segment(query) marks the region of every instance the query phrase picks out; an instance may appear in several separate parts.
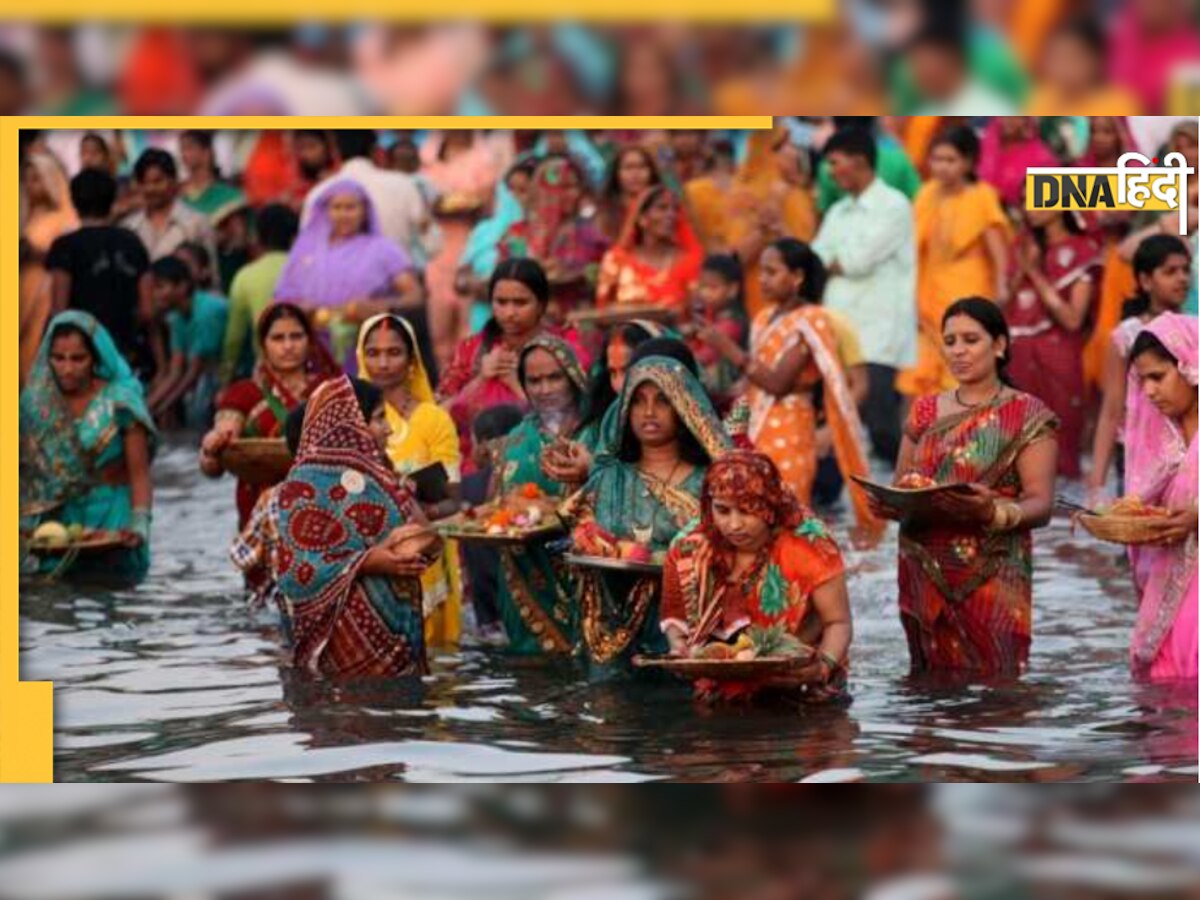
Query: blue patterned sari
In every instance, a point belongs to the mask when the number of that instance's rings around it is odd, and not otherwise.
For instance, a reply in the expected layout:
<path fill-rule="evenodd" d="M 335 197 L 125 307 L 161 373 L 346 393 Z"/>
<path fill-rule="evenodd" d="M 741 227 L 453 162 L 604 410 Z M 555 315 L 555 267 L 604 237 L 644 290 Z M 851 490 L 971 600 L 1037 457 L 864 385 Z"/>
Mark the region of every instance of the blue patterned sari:
<path fill-rule="evenodd" d="M 74 310 L 60 313 L 49 324 L 27 383 L 20 396 L 20 473 L 22 506 L 46 511 L 22 517 L 22 530 L 30 530 L 40 522 L 52 520 L 93 530 L 138 532 L 143 541 L 136 548 L 81 553 L 66 565 L 66 574 L 82 578 L 103 576 L 107 580 L 134 582 L 145 576 L 150 561 L 149 510 L 134 512 L 128 478 L 121 482 L 103 476 L 124 464 L 124 438 L 130 428 L 139 427 L 147 431 L 152 452 L 157 433 L 144 401 L 144 390 L 107 331 L 91 314 Z M 72 416 L 49 362 L 50 347 L 59 330 L 70 325 L 86 334 L 95 353 L 94 378 L 103 383 L 80 417 Z M 60 570 L 62 559 L 46 556 L 37 568 L 44 572 Z"/>

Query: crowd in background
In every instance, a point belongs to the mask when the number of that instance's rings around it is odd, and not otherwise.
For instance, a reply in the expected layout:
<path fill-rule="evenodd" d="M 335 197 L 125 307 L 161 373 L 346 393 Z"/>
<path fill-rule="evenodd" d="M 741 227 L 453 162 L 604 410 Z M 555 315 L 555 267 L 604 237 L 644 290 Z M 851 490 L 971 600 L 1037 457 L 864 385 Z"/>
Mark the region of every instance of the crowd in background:
<path fill-rule="evenodd" d="M 271 114 L 280 115 L 417 114 L 795 114 L 815 112 L 849 114 L 1150 114 L 1196 112 L 1171 94 L 1200 60 L 1200 32 L 1193 0 L 851 0 L 837 4 L 833 22 L 811 25 L 787 23 L 727 27 L 692 24 L 489 26 L 477 23 L 393 26 L 385 24 L 307 25 L 287 31 L 90 25 L 71 28 L 48 28 L 14 23 L 0 27 L 0 114 Z"/>
<path fill-rule="evenodd" d="M 886 466 L 908 470 L 939 412 L 922 399 L 964 384 L 946 317 L 961 314 L 976 324 L 957 340 L 1003 342 L 978 404 L 953 395 L 964 411 L 1019 390 L 1023 405 L 1016 433 L 1000 435 L 1022 449 L 1054 432 L 1046 476 L 1082 479 L 1097 496 L 1120 465 L 1127 360 L 1141 353 L 1140 331 L 1164 312 L 1196 315 L 1196 178 L 1188 198 L 1187 236 L 1179 236 L 1179 214 L 1081 213 L 1024 209 L 1024 172 L 1029 165 L 1114 165 L 1123 152 L 1177 153 L 1197 168 L 1196 120 L 1101 116 L 779 118 L 771 132 L 25 132 L 22 145 L 21 354 L 23 424 L 50 406 L 52 362 L 60 390 L 72 360 L 90 358 L 113 389 L 94 423 L 93 444 L 62 450 L 66 468 L 111 446 L 104 437 L 116 430 L 142 436 L 99 467 L 101 480 L 142 485 L 156 434 L 180 426 L 205 430 L 200 464 L 209 474 L 234 436 L 281 436 L 313 467 L 286 505 L 283 512 L 259 504 L 261 491 L 238 484 L 239 522 L 252 536 L 241 552 L 262 561 L 264 517 L 289 515 L 287 504 L 326 485 L 319 464 L 335 450 L 364 473 L 347 488 L 378 495 L 375 530 L 408 521 L 411 498 L 391 496 L 374 462 L 363 462 L 366 431 L 351 436 L 342 425 L 359 414 L 401 472 L 441 461 L 455 487 L 452 509 L 489 468 L 508 487 L 550 481 L 592 483 L 603 472 L 598 457 L 632 439 L 626 417 L 639 384 L 655 383 L 694 439 L 655 478 L 699 497 L 705 469 L 739 441 L 762 452 L 759 461 L 732 460 L 727 491 L 763 491 L 763 515 L 824 539 L 818 520 L 774 503 L 794 495 L 802 504 L 836 505 L 850 476 L 869 472 L 861 431 Z M 525 630 L 544 648 L 557 610 L 535 597 L 555 569 L 532 554 L 495 589 L 522 613 L 504 621 L 514 642 Z M 460 622 L 460 562 L 449 553 L 422 571 L 426 640 L 456 641 Z M 330 590 L 369 607 L 372 590 L 313 584 L 307 558 L 287 577 L 318 620 Z M 648 507 L 644 540 L 664 547 L 689 518 L 667 498 Z M 618 472 L 588 511 L 601 520 L 638 515 Z M 545 434 L 548 414 L 569 418 L 576 439 L 560 459 L 549 459 Z M 146 546 L 150 497 L 136 490 L 119 515 Z M 339 371 L 360 377 L 324 392 L 299 433 L 290 413 Z M 885 512 L 850 492 L 858 524 L 869 530 Z M 371 671 L 357 644 L 332 649 L 349 671 Z M 588 323 L 621 307 L 640 311 L 607 332 Z M 296 618 L 299 659 L 324 626 Z M 1015 528 L 1022 514 L 984 497 L 1001 528 Z M 1025 525 L 1048 518 L 1052 496 L 1038 496 Z M 1011 546 L 1016 569 L 1029 564 L 1029 543 Z M 532 405 L 540 420 L 527 434 L 517 424 Z M 920 45 L 932 53 L 948 46 L 930 32 Z"/>

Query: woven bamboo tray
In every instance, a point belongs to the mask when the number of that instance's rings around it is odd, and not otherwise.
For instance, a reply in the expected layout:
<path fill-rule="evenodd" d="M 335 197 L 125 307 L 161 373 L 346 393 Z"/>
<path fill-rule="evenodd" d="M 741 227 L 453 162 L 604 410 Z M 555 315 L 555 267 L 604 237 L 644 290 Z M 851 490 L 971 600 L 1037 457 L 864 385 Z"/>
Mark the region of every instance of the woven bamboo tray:
<path fill-rule="evenodd" d="M 242 480 L 254 484 L 266 484 L 277 483 L 286 477 L 292 463 L 292 458 L 287 448 L 285 440 L 281 438 L 244 438 L 231 441 L 221 454 L 221 462 L 224 469 Z"/>
<path fill-rule="evenodd" d="M 1097 515 L 1084 514 L 1076 516 L 1077 520 L 1088 533 L 1099 540 L 1124 545 L 1139 545 L 1153 542 L 1159 533 L 1157 525 L 1162 520 L 1163 516 L 1147 515 L 1134 516 L 1114 514 L 1110 515 Z"/>

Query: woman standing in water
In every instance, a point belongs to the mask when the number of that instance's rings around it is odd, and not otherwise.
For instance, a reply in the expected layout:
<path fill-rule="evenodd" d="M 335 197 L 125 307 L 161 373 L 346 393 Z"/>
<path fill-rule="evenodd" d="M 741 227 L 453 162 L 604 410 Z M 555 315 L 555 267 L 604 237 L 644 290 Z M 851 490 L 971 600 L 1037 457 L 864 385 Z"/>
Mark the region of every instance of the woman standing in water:
<path fill-rule="evenodd" d="M 440 555 L 440 542 L 433 536 L 407 486 L 399 481 L 383 454 L 389 434 L 382 394 L 374 386 L 342 376 L 321 386 L 308 401 L 294 465 L 287 479 L 272 491 L 278 511 L 277 546 L 273 575 L 291 620 L 295 665 L 312 673 L 340 677 L 424 675 L 427 671 L 419 575 Z"/>
<path fill-rule="evenodd" d="M 768 456 L 754 451 L 733 451 L 713 464 L 703 479 L 700 520 L 673 542 L 664 566 L 661 624 L 673 655 L 688 656 L 691 649 L 712 641 L 732 643 L 745 629 L 780 627 L 818 651 L 814 663 L 793 676 L 792 688 L 811 683 L 821 693 L 837 693 L 845 681 L 845 671 L 853 630 L 841 554 L 822 523 L 796 500 Z M 752 693 L 771 684 L 738 685 L 738 694 Z"/>
<path fill-rule="evenodd" d="M 43 518 L 91 529 L 120 532 L 125 545 L 123 549 L 81 554 L 69 568 L 72 576 L 112 578 L 125 583 L 143 579 L 149 566 L 152 487 L 150 464 L 157 433 L 145 403 L 143 389 L 105 328 L 89 313 L 68 310 L 52 318 L 20 399 L 21 485 L 24 500 L 54 506 Z M 42 564 L 43 571 L 56 568 L 60 561 L 49 556 Z"/>
<path fill-rule="evenodd" d="M 699 513 L 699 494 L 706 468 L 733 446 L 698 379 L 678 360 L 652 355 L 636 363 L 627 374 L 620 397 L 613 441 L 596 459 L 585 487 L 567 503 L 565 512 L 576 519 L 576 547 L 586 554 L 594 540 L 633 542 L 651 553 L 664 552 L 677 533 Z M 581 572 L 580 613 L 587 652 L 594 662 L 609 663 L 636 647 L 646 653 L 665 650 L 665 640 L 658 628 L 659 579 L 640 578 L 618 573 L 601 574 L 591 569 Z"/>
<path fill-rule="evenodd" d="M 214 426 L 201 441 L 199 465 L 205 475 L 215 478 L 224 473 L 219 454 L 233 440 L 239 438 L 281 438 L 288 414 L 307 399 L 319 384 L 338 373 L 339 369 L 316 337 L 306 314 L 294 304 L 282 303 L 267 307 L 255 327 L 261 357 L 251 377 L 231 384 L 218 399 Z M 251 483 L 239 480 L 236 489 L 239 531 L 245 526 L 258 498 L 269 485 Z"/>
<path fill-rule="evenodd" d="M 498 487 L 501 497 L 535 484 L 542 496 L 561 497 L 564 486 L 548 474 L 544 461 L 567 440 L 577 442 L 590 453 L 595 447 L 596 424 L 580 432 L 588 382 L 574 350 L 565 341 L 551 335 L 541 335 L 525 346 L 518 363 L 518 376 L 532 410 L 504 440 L 501 452 Z M 519 655 L 570 655 L 577 641 L 578 618 L 574 609 L 573 582 L 563 565 L 550 556 L 543 541 L 526 543 L 517 551 L 501 549 L 502 576 L 499 594 L 500 613 L 508 638 L 508 652 Z"/>
<path fill-rule="evenodd" d="M 488 293 L 492 316 L 480 332 L 459 344 L 449 368 L 443 373 L 438 392 L 441 403 L 450 411 L 460 436 L 462 459 L 470 460 L 471 424 L 481 411 L 490 407 L 513 404 L 526 408 L 526 399 L 517 374 L 518 355 L 530 341 L 545 332 L 564 338 L 579 350 L 577 339 L 573 331 L 559 329 L 545 321 L 550 295 L 550 286 L 544 270 L 536 261 L 526 258 L 512 258 L 498 264 L 489 282 Z"/>
<path fill-rule="evenodd" d="M 1197 674 L 1197 516 L 1198 476 L 1197 413 L 1197 321 L 1194 317 L 1165 312 L 1139 332 L 1130 351 L 1126 436 L 1128 492 L 1147 504 L 1166 507 L 1172 511 L 1153 544 L 1130 547 L 1130 556 L 1139 597 L 1139 611 L 1132 642 L 1131 663 L 1136 676 L 1153 680 L 1189 679 L 1194 694 Z"/>
<path fill-rule="evenodd" d="M 1186 301 L 1189 287 L 1193 279 L 1192 261 L 1186 244 L 1175 235 L 1153 235 L 1142 240 L 1133 256 L 1132 266 L 1138 289 L 1137 295 L 1124 311 L 1127 317 L 1112 332 L 1104 368 L 1103 397 L 1094 437 L 1092 470 L 1088 477 L 1089 494 L 1094 497 L 1101 494 L 1107 481 L 1109 468 L 1115 456 L 1120 471 L 1119 447 L 1122 443 L 1123 426 L 1127 403 L 1127 362 L 1132 342 L 1143 327 L 1165 312 L 1178 312 Z"/>
<path fill-rule="evenodd" d="M 1045 403 L 1010 386 L 1005 375 L 1009 344 L 1007 327 L 998 306 L 982 297 L 957 300 L 942 317 L 943 353 L 959 388 L 916 400 L 910 412 L 896 469 L 897 483 L 914 474 L 941 484 L 963 484 L 961 491 L 940 494 L 930 515 L 901 522 L 898 601 L 914 671 L 960 671 L 982 675 L 1017 674 L 1026 666 L 1031 634 L 1032 578 L 1032 529 L 1048 523 L 1052 510 L 1057 459 L 1056 419 Z M 877 515 L 900 520 L 898 512 L 873 501 Z"/>
<path fill-rule="evenodd" d="M 868 468 L 859 416 L 838 357 L 836 329 L 820 306 L 826 275 L 822 262 L 810 246 L 794 238 L 782 238 L 764 249 L 758 271 L 767 305 L 751 323 L 750 351 L 742 350 L 733 340 L 716 335 L 715 347 L 747 374 L 748 436 L 756 448 L 773 459 L 785 482 L 803 504 L 810 502 L 817 467 L 815 391 L 820 386 L 837 462 L 844 475 L 867 475 Z M 871 515 L 864 497 L 856 486 L 850 493 L 859 525 L 874 531 L 879 524 Z"/>
<path fill-rule="evenodd" d="M 461 498 L 461 458 L 457 432 L 449 413 L 437 405 L 415 333 L 409 322 L 398 314 L 384 313 L 366 320 L 360 330 L 357 349 L 358 369 L 362 378 L 383 391 L 386 419 L 391 433 L 385 451 L 395 471 L 405 475 L 440 462 L 447 474 L 447 497 L 425 508 L 428 516 L 436 520 L 458 512 Z M 427 643 L 436 646 L 456 646 L 460 635 L 462 587 L 456 546 L 449 544 L 443 558 L 429 568 L 421 578 Z"/>

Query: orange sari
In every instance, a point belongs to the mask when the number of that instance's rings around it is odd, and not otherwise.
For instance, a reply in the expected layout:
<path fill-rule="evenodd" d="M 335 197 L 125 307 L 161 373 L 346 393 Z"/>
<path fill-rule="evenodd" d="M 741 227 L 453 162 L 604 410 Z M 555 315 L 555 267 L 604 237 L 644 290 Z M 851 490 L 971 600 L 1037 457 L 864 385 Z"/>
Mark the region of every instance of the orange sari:
<path fill-rule="evenodd" d="M 918 262 L 918 303 L 919 323 L 917 364 L 899 374 L 896 389 L 907 395 L 918 396 L 951 389 L 955 384 L 941 356 L 941 319 L 946 309 L 959 298 L 975 295 L 993 298 L 997 275 L 987 251 L 983 235 L 991 228 L 1001 228 L 1006 244 L 1011 240 L 1009 224 L 995 189 L 983 182 L 976 182 L 953 194 L 947 194 L 938 182 L 928 181 L 922 187 L 914 200 L 914 209 Z"/>
<path fill-rule="evenodd" d="M 844 476 L 868 474 L 867 456 L 862 439 L 863 429 L 838 359 L 836 333 L 823 309 L 809 304 L 777 315 L 776 307 L 763 310 L 754 319 L 751 331 L 751 354 L 757 364 L 773 369 L 800 340 L 806 343 L 811 357 L 798 376 L 794 392 L 779 398 L 751 383 L 746 395 L 750 411 L 748 436 L 755 447 L 775 461 L 782 477 L 803 504 L 809 504 L 817 468 L 816 443 L 816 413 L 813 403 L 813 389 L 819 381 L 824 383 L 824 409 L 833 439 L 835 457 Z M 849 488 L 858 526 L 873 532 L 882 529 L 882 524 L 870 513 L 864 493 L 854 484 Z"/>
<path fill-rule="evenodd" d="M 668 266 L 657 268 L 643 261 L 637 253 L 639 231 L 636 221 L 645 201 L 643 196 L 633 206 L 627 215 L 620 239 L 605 253 L 600 265 L 596 291 L 595 305 L 598 309 L 625 304 L 663 306 L 681 309 L 686 305 L 692 285 L 698 277 L 703 258 L 703 249 L 693 230 L 685 209 L 681 204 L 678 210 L 675 237 L 675 252 Z M 647 191 L 661 190 L 655 186 Z"/>

